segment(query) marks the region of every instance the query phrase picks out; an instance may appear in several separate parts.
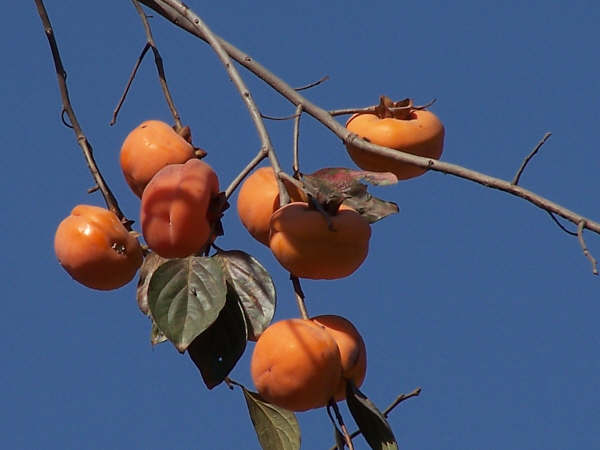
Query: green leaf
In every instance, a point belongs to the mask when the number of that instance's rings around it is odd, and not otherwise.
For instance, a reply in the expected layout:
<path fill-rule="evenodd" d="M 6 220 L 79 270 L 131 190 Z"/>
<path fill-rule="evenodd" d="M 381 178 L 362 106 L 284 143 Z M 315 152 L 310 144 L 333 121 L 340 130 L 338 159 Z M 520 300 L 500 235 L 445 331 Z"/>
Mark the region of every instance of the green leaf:
<path fill-rule="evenodd" d="M 249 391 L 242 386 L 242 388 L 250 416 L 252 421 L 261 447 L 265 450 L 295 450 L 300 449 L 300 445 L 301 439 L 299 426 L 295 414 L 291 411 L 273 405 L 264 401 L 259 394 Z"/>
<path fill-rule="evenodd" d="M 247 319 L 249 339 L 256 341 L 260 335 L 269 325 L 272 321 L 276 305 L 276 293 L 274 283 L 266 269 L 252 256 L 239 250 L 220 251 L 213 256 L 222 264 L 228 283 L 239 297 Z"/>
<path fill-rule="evenodd" d="M 327 211 L 333 213 L 342 202 L 346 205 L 351 207 L 361 214 L 370 224 L 399 211 L 398 206 L 392 202 L 388 202 L 373 196 L 367 191 L 367 186 L 360 181 L 365 181 L 375 185 L 388 185 L 398 183 L 395 174 L 354 170 L 343 168 L 323 168 L 309 175 L 303 175 L 302 180 L 307 191 L 317 202 L 323 205 Z"/>
<path fill-rule="evenodd" d="M 182 354 L 194 339 L 209 327 L 217 318 L 226 301 L 226 283 L 221 267 L 214 259 L 206 257 L 189 257 L 182 259 L 175 259 L 169 260 L 160 265 L 153 274 L 149 283 L 148 292 L 148 302 L 151 313 L 158 327 Z"/>
<path fill-rule="evenodd" d="M 198 368 L 207 387 L 211 389 L 221 383 L 228 375 L 244 352 L 248 336 L 246 323 L 243 311 L 235 292 L 227 293 L 226 303 L 215 322 L 195 339 L 188 348 L 188 353 L 194 363 Z"/>
<path fill-rule="evenodd" d="M 348 407 L 352 415 L 360 430 L 370 447 L 375 450 L 397 450 L 398 446 L 391 428 L 385 417 L 367 397 L 354 386 L 352 382 L 347 382 L 346 397 Z"/>

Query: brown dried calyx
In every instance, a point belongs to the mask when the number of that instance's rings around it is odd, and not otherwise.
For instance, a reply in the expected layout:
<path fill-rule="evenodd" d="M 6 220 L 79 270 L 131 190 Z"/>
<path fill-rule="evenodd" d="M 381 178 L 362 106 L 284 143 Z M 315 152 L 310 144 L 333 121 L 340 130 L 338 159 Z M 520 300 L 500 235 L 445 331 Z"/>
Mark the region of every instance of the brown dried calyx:
<path fill-rule="evenodd" d="M 381 118 L 393 118 L 403 120 L 408 120 L 414 118 L 413 111 L 418 110 L 423 110 L 435 103 L 436 99 L 434 99 L 426 104 L 421 106 L 417 106 L 413 104 L 413 100 L 411 98 L 407 98 L 395 102 L 386 96 L 380 96 L 380 103 L 375 107 L 374 114 Z"/>

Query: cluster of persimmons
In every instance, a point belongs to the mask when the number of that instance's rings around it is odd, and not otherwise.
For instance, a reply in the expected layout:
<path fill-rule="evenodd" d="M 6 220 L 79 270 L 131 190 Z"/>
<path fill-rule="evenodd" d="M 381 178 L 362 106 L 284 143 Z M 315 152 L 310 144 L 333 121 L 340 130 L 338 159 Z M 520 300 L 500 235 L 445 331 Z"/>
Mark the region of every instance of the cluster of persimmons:
<path fill-rule="evenodd" d="M 142 234 L 148 249 L 165 258 L 183 258 L 204 253 L 216 238 L 215 225 L 221 214 L 214 206 L 220 192 L 217 175 L 209 165 L 197 158 L 194 147 L 166 123 L 151 120 L 142 123 L 130 133 L 122 144 L 120 162 L 124 177 L 134 193 L 141 199 L 140 216 Z M 272 167 L 264 167 L 256 170 L 246 178 L 239 191 L 237 209 L 242 224 L 256 240 L 269 247 L 279 263 L 295 277 L 314 279 L 339 279 L 350 275 L 362 264 L 368 254 L 371 229 L 369 222 L 355 210 L 342 203 L 333 211 L 320 209 L 300 186 L 284 180 L 291 202 L 280 207 L 278 184 Z M 258 338 L 251 361 L 251 375 L 259 393 L 269 402 L 292 411 L 302 411 L 327 405 L 332 400 L 344 400 L 347 380 L 359 387 L 365 378 L 367 360 L 364 341 L 352 323 L 340 316 L 324 315 L 306 319 L 293 318 L 273 323 Z M 75 280 L 91 288 L 106 290 L 119 288 L 132 280 L 143 261 L 144 252 L 133 231 L 129 231 L 113 211 L 95 206 L 79 205 L 59 224 L 55 237 L 55 252 L 60 263 Z M 346 123 L 348 129 L 372 143 L 425 157 L 438 159 L 443 151 L 444 127 L 434 114 L 407 101 L 392 102 L 384 98 L 374 111 L 354 114 Z M 370 153 L 348 144 L 347 151 L 355 164 L 363 170 L 394 173 L 398 179 L 407 179 L 423 174 L 425 169 Z"/>

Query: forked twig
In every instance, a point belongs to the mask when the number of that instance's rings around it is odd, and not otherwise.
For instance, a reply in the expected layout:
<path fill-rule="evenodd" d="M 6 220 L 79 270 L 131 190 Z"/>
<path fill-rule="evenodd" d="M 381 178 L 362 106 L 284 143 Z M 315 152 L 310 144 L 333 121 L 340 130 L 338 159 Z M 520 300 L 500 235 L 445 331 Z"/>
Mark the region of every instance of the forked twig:
<path fill-rule="evenodd" d="M 173 117 L 175 124 L 175 130 L 179 132 L 183 127 L 179 114 L 176 108 L 168 87 L 162 58 L 154 40 L 150 26 L 145 13 L 137 0 L 131 0 L 135 8 L 142 21 L 146 36 L 146 43 L 142 51 L 135 64 L 124 91 L 114 111 L 110 124 L 112 127 L 116 122 L 117 116 L 122 106 L 129 91 L 138 69 L 145 55 L 149 49 L 152 49 L 161 87 L 167 103 Z"/>

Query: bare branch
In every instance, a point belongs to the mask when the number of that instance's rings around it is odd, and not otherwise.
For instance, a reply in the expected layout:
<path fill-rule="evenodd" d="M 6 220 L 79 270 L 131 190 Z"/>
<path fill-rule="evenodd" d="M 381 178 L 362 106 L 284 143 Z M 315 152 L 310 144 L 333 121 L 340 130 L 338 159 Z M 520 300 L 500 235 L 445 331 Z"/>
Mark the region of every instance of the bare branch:
<path fill-rule="evenodd" d="M 73 109 L 70 100 L 66 81 L 67 75 L 62 62 L 52 26 L 45 7 L 42 0 L 35 0 L 36 5 L 50 46 L 57 76 L 58 84 L 63 106 L 61 116 L 64 124 L 66 124 L 64 117 L 65 112 L 69 118 L 70 126 L 74 132 L 78 143 L 82 150 L 89 169 L 96 184 L 103 196 L 108 209 L 115 213 L 119 219 L 125 223 L 128 223 L 119 207 L 118 202 L 105 181 L 98 168 L 93 155 L 93 150 L 91 145 L 84 134 Z"/>
<path fill-rule="evenodd" d="M 297 107 L 302 106 L 303 110 L 315 118 L 339 137 L 346 146 L 350 145 L 371 153 L 433 171 L 441 172 L 472 181 L 490 188 L 499 190 L 521 198 L 550 213 L 561 217 L 578 225 L 583 222 L 584 227 L 600 235 L 600 223 L 593 221 L 527 189 L 522 188 L 514 183 L 454 164 L 418 156 L 376 145 L 366 141 L 348 130 L 333 118 L 333 114 L 349 113 L 357 110 L 340 110 L 330 113 L 314 104 L 305 98 L 294 89 L 263 66 L 228 42 L 214 35 L 208 36 L 190 22 L 186 16 L 181 14 L 181 7 L 187 14 L 190 10 L 177 0 L 140 0 L 166 18 L 191 33 L 214 45 L 215 38 L 228 55 L 268 84 Z M 281 186 L 279 171 L 275 170 L 281 193 L 285 191 Z M 280 194 L 281 204 L 285 204 L 284 199 Z M 370 107 L 361 111 L 370 111 Z"/>
<path fill-rule="evenodd" d="M 588 249 L 585 243 L 583 236 L 583 230 L 585 226 L 585 222 L 581 221 L 578 225 L 577 234 L 579 242 L 584 254 L 590 262 L 592 266 L 592 272 L 594 275 L 598 275 L 597 262 L 596 260 Z"/>
<path fill-rule="evenodd" d="M 532 151 L 524 160 L 522 164 L 518 170 L 512 182 L 513 185 L 517 185 L 523 172 L 525 168 L 529 162 L 535 155 L 549 138 L 553 134 L 547 131 Z"/>
<path fill-rule="evenodd" d="M 280 166 L 269 136 L 261 117 L 260 112 L 254 101 L 250 92 L 230 59 L 228 52 L 224 49 L 223 42 L 216 36 L 212 32 L 206 24 L 188 7 L 179 1 L 173 0 L 161 0 L 160 3 L 178 14 L 179 20 L 187 24 L 197 35 L 201 36 L 213 49 L 224 66 L 230 78 L 233 82 L 245 103 L 259 135 L 262 145 L 266 150 L 276 176 L 280 197 L 282 204 L 289 202 L 289 196 L 284 185 L 283 181 L 279 178 Z M 151 2 L 141 1 L 151 7 L 156 3 Z"/>

